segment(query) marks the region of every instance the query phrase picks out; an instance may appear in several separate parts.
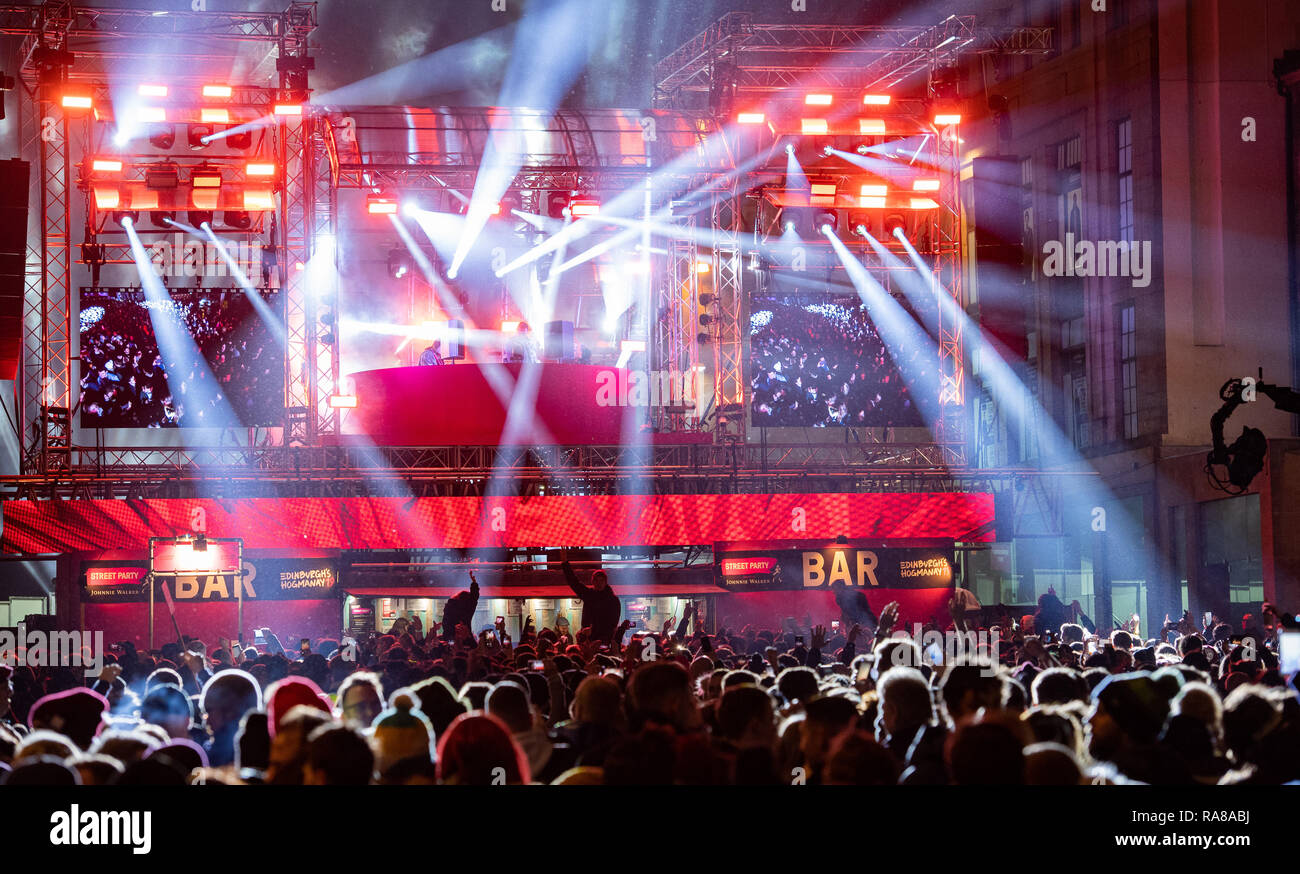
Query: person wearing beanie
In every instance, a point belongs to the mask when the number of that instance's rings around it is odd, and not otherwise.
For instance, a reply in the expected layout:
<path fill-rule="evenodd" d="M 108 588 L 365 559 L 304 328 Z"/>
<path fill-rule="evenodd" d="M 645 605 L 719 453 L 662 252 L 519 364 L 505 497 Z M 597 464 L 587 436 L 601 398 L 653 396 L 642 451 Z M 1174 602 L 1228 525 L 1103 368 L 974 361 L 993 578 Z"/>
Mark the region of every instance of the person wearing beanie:
<path fill-rule="evenodd" d="M 434 730 L 427 717 L 418 709 L 416 697 L 406 689 L 394 694 L 392 706 L 378 717 L 373 725 L 372 736 L 375 753 L 375 770 L 382 777 L 389 768 L 407 758 L 421 756 L 430 758 L 434 740 Z"/>
<path fill-rule="evenodd" d="M 321 710 L 327 717 L 333 717 L 332 708 L 328 699 L 312 680 L 299 676 L 290 676 L 272 683 L 266 690 L 269 732 L 271 737 L 275 737 L 285 717 L 293 707 L 301 705 Z"/>
<path fill-rule="evenodd" d="M 83 751 L 88 749 L 99 730 L 109 707 L 108 701 L 102 695 L 86 688 L 75 688 L 66 691 L 44 696 L 33 705 L 29 717 L 29 725 L 33 730 L 48 729 L 66 735 Z"/>

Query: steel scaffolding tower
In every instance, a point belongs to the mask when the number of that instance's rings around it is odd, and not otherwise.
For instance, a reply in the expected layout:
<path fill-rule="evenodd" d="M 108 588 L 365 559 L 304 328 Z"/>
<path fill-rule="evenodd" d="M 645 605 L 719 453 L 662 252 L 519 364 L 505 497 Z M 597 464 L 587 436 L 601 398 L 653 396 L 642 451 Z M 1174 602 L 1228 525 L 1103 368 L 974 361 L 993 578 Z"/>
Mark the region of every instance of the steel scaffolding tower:
<path fill-rule="evenodd" d="M 71 203 L 71 167 L 91 152 L 91 118 L 68 118 L 60 104 L 62 88 L 73 81 L 100 93 L 132 58 L 171 62 L 166 78 L 174 82 L 206 81 L 215 62 L 227 70 L 242 66 L 250 76 L 274 48 L 282 60 L 307 58 L 307 39 L 316 26 L 316 3 L 294 1 L 281 13 L 174 10 L 159 16 L 149 10 L 81 7 L 68 0 L 46 0 L 36 5 L 0 4 L 0 34 L 23 36 L 17 56 L 22 98 L 18 108 L 23 154 L 32 160 L 36 232 L 30 235 L 24 305 L 24 360 L 18 392 L 19 436 L 24 473 L 50 473 L 68 464 L 74 403 Z M 284 257 L 279 263 L 290 279 L 297 279 L 293 258 L 308 259 L 319 218 L 314 208 L 311 155 L 320 154 L 310 116 L 279 127 L 281 152 L 287 172 L 278 211 Z M 298 331 L 290 331 L 290 361 L 313 360 L 315 319 L 297 318 Z M 314 376 L 304 381 L 286 372 L 286 400 L 315 407 L 316 367 L 299 369 Z M 292 91 L 305 103 L 306 77 L 282 68 L 280 85 L 287 99 Z M 302 282 L 286 282 L 288 313 L 306 313 Z M 125 247 L 105 246 L 105 263 L 125 263 L 130 258 Z M 262 57 L 248 58 L 242 49 L 250 43 L 267 47 Z M 337 374 L 332 355 L 324 370 Z M 326 381 L 331 390 L 337 378 Z"/>

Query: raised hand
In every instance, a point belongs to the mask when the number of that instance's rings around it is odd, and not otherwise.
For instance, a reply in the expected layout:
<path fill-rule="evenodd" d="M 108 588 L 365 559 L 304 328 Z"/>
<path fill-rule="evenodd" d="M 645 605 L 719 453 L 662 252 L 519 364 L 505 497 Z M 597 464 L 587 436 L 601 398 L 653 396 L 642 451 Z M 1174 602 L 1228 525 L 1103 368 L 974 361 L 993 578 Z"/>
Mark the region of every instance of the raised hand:
<path fill-rule="evenodd" d="M 668 634 L 676 626 L 676 618 L 670 615 L 664 622 L 662 628 L 662 634 Z"/>
<path fill-rule="evenodd" d="M 819 650 L 823 649 L 825 645 L 827 636 L 825 626 L 818 625 L 812 628 L 811 648 Z"/>
<path fill-rule="evenodd" d="M 848 644 L 854 644 L 861 631 L 860 624 L 854 623 L 847 635 L 847 640 Z"/>
<path fill-rule="evenodd" d="M 898 620 L 900 607 L 898 601 L 893 601 L 886 605 L 881 614 L 877 631 L 877 637 L 882 639 L 890 634 Z"/>

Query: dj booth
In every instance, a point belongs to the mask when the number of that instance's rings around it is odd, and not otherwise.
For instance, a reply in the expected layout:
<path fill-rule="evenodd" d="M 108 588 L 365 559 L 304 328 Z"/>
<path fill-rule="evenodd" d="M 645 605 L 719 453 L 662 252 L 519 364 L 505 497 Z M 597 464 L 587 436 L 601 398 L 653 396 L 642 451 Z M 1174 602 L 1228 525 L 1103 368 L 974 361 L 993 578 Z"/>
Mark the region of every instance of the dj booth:
<path fill-rule="evenodd" d="M 541 364 L 467 364 L 390 368 L 353 373 L 357 406 L 348 415 L 343 435 L 364 435 L 377 446 L 614 445 L 632 443 L 646 418 L 646 406 L 634 406 L 626 387 L 629 372 L 608 366 L 556 362 Z M 709 442 L 708 434 L 645 434 L 647 442 Z M 519 405 L 506 430 L 512 400 Z"/>

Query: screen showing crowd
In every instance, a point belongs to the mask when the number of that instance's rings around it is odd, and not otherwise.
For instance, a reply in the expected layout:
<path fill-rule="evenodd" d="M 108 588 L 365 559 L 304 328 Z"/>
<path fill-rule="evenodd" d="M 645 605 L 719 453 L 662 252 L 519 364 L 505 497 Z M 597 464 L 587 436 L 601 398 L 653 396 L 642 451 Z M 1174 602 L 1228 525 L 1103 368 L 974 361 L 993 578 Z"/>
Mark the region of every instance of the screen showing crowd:
<path fill-rule="evenodd" d="M 919 427 L 925 424 L 895 362 L 864 307 L 856 297 L 825 297 L 789 296 L 754 300 L 751 308 L 749 366 L 752 425 L 759 427 Z M 928 342 L 908 343 L 908 373 L 934 379 L 938 363 Z M 918 326 L 918 340 L 925 339 Z"/>
<path fill-rule="evenodd" d="M 141 293 L 82 293 L 80 315 L 81 374 L 80 405 L 82 426 L 101 428 L 146 428 L 201 427 L 215 424 L 215 408 L 225 403 L 243 426 L 277 424 L 283 417 L 284 367 L 273 336 L 243 291 L 199 290 L 173 293 L 169 302 L 148 302 Z M 154 319 L 172 319 L 187 340 L 184 347 L 199 354 L 168 371 L 155 334 Z M 215 379 L 217 390 L 209 390 L 203 383 Z M 275 309 L 274 295 L 267 302 Z"/>

